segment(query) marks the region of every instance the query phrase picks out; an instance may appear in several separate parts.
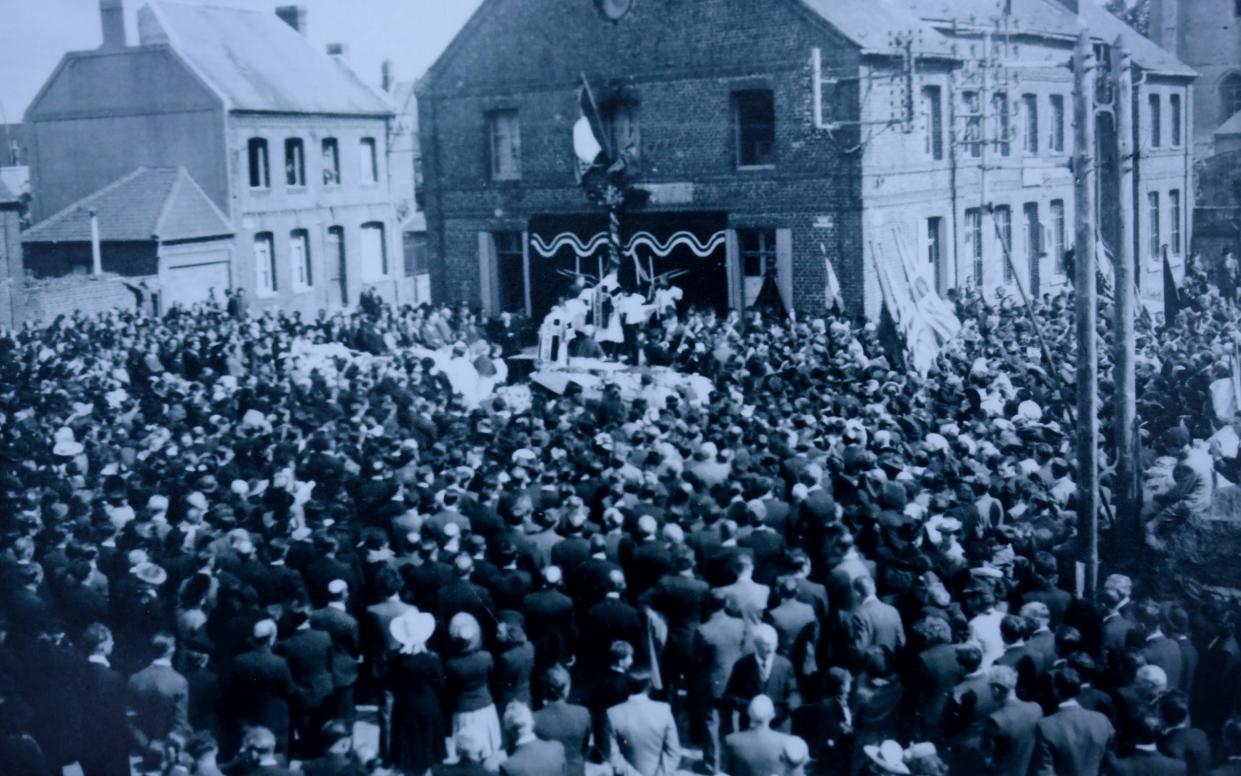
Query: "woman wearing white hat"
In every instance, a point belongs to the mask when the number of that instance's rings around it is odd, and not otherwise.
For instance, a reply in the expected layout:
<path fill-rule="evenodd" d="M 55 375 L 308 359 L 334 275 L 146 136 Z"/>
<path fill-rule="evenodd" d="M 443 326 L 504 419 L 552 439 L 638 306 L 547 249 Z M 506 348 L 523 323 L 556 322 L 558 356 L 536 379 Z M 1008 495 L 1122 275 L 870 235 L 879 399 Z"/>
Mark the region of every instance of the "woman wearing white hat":
<path fill-rule="evenodd" d="M 444 721 L 442 700 L 444 683 L 443 665 L 438 655 L 427 650 L 426 644 L 436 627 L 435 617 L 428 613 L 411 610 L 389 622 L 389 630 L 395 641 L 401 645 L 400 651 L 390 659 L 389 680 L 394 696 L 394 705 L 392 714 L 391 753 L 393 764 L 402 772 L 421 775 L 445 759 L 447 730 Z"/>

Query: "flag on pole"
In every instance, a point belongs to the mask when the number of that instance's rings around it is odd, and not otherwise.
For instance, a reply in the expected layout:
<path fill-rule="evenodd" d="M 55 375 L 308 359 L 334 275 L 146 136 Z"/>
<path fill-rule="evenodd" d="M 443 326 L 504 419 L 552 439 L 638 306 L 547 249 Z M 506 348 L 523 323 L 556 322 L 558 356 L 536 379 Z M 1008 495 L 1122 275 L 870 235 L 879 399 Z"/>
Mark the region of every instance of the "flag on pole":
<path fill-rule="evenodd" d="M 821 241 L 819 246 L 824 259 L 826 279 L 825 298 L 826 307 L 829 311 L 838 309 L 843 313 L 844 307 L 840 283 L 824 245 Z"/>
<path fill-rule="evenodd" d="M 582 74 L 579 92 L 579 119 L 574 123 L 573 134 L 574 149 L 579 165 L 579 177 L 587 170 L 596 165 L 609 163 L 612 158 L 601 115 L 584 73 Z"/>

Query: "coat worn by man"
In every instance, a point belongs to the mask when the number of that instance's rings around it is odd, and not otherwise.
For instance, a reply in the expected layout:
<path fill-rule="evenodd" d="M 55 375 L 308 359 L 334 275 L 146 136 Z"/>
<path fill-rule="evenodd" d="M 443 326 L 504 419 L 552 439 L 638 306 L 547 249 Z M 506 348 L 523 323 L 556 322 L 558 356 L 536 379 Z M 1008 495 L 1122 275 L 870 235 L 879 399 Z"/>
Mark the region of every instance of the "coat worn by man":
<path fill-rule="evenodd" d="M 121 675 L 105 663 L 89 662 L 84 668 L 82 691 L 80 701 L 85 711 L 82 721 L 80 763 L 84 776 L 105 776 L 128 773 L 130 764 L 128 754 L 128 736 L 125 703 L 125 682 Z"/>
<path fill-rule="evenodd" d="M 274 653 L 271 647 L 263 646 L 240 655 L 234 659 L 231 673 L 233 717 L 241 723 L 266 727 L 276 736 L 278 750 L 287 750 L 290 716 L 290 702 L 297 690 L 287 660 Z"/>
<path fill-rule="evenodd" d="M 744 710 L 756 695 L 765 694 L 772 700 L 775 710 L 772 728 L 787 731 L 791 724 L 790 711 L 800 705 L 800 692 L 791 662 L 781 654 L 770 655 L 771 665 L 766 680 L 763 680 L 757 654 L 751 653 L 739 659 L 733 668 L 725 690 L 726 702 L 731 708 L 741 712 L 741 729 L 747 728 L 748 722 Z"/>
<path fill-rule="evenodd" d="M 312 613 L 310 617 L 311 628 L 327 632 L 331 638 L 333 646 L 332 672 L 334 685 L 337 694 L 338 712 L 347 716 L 352 710 L 352 689 L 358 678 L 360 649 L 359 640 L 359 627 L 356 619 L 345 611 L 329 605 Z"/>
<path fill-rule="evenodd" d="M 641 776 L 671 776 L 677 771 L 681 755 L 676 723 L 668 704 L 652 700 L 645 695 L 633 695 L 625 702 L 608 709 L 607 719 L 610 736 L 609 747 L 613 763 L 627 765 L 629 769 L 626 773 L 635 773 Z"/>
<path fill-rule="evenodd" d="M 1037 722 L 1042 718 L 1042 709 L 1037 703 L 1027 702 L 1013 698 L 989 715 L 984 735 L 984 742 L 989 755 L 991 771 L 998 776 L 1026 776 L 1034 749 Z"/>
<path fill-rule="evenodd" d="M 534 713 L 535 733 L 542 740 L 559 742 L 563 745 L 566 763 L 565 776 L 582 776 L 585 772 L 585 759 L 591 738 L 591 720 L 590 713 L 585 707 L 563 701 L 555 701 L 546 704 L 538 711 Z"/>
<path fill-rule="evenodd" d="M 162 741 L 174 733 L 184 735 L 188 733 L 188 683 L 186 678 L 172 668 L 169 660 L 159 660 L 130 677 L 127 688 L 130 709 L 133 713 L 131 732 L 139 748 L 145 748 L 153 742 Z"/>
<path fill-rule="evenodd" d="M 1084 709 L 1075 703 L 1062 704 L 1055 713 L 1037 722 L 1035 749 L 1030 772 L 1034 776 L 1054 776 L 1071 773 L 1077 776 L 1098 776 L 1107 750 L 1112 746 L 1115 736 L 1115 729 L 1104 715 Z"/>
<path fill-rule="evenodd" d="M 549 774 L 564 774 L 566 767 L 566 759 L 563 745 L 557 741 L 546 741 L 535 738 L 519 745 L 501 764 L 498 771 L 505 776 L 545 776 Z"/>
<path fill-rule="evenodd" d="M 724 743 L 721 770 L 731 776 L 768 776 L 782 772 L 781 759 L 786 741 L 792 736 L 764 727 L 735 732 L 727 736 Z"/>

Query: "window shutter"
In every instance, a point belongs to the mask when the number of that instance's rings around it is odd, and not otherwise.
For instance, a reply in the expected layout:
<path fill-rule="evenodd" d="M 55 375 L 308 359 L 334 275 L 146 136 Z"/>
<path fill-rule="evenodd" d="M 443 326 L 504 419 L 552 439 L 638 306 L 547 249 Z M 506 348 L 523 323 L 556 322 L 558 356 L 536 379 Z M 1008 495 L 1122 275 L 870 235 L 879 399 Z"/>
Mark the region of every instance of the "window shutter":
<path fill-rule="evenodd" d="M 494 282 L 495 262 L 495 247 L 493 235 L 488 232 L 479 232 L 479 266 L 480 300 L 481 306 L 484 316 L 491 317 L 498 314 L 497 289 Z"/>
<path fill-rule="evenodd" d="M 777 285 L 781 299 L 785 306 L 786 312 L 794 312 L 792 245 L 792 236 L 791 229 L 776 229 Z"/>
<path fill-rule="evenodd" d="M 726 262 L 728 297 L 728 304 L 731 309 L 742 311 L 744 307 L 744 292 L 742 285 L 741 258 L 738 235 L 736 229 L 728 229 L 726 233 Z"/>

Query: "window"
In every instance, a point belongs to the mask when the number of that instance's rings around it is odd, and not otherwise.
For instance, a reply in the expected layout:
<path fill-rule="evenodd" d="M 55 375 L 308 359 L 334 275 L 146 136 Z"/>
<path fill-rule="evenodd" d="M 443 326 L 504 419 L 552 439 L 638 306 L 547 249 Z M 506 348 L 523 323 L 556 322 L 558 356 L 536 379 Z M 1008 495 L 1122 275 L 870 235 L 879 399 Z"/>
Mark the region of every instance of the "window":
<path fill-rule="evenodd" d="M 340 226 L 329 226 L 326 234 L 325 267 L 329 277 L 329 282 L 334 290 L 339 293 L 341 304 L 348 304 L 348 270 L 344 228 Z"/>
<path fill-rule="evenodd" d="M 285 153 L 286 183 L 288 187 L 306 187 L 304 148 L 303 141 L 299 138 L 290 138 L 285 140 Z"/>
<path fill-rule="evenodd" d="M 1005 282 L 1012 282 L 1013 274 L 1011 260 L 1012 238 L 1011 209 L 1007 206 L 996 206 L 993 211 L 993 216 L 1001 245 L 1001 259 L 1003 266 L 1003 277 Z"/>
<path fill-rule="evenodd" d="M 415 210 L 420 211 L 424 210 L 424 178 L 422 158 L 419 155 L 414 158 L 414 194 Z"/>
<path fill-rule="evenodd" d="M 1170 250 L 1173 255 L 1181 255 L 1182 225 L 1181 203 L 1180 190 L 1169 190 L 1170 226 Z"/>
<path fill-rule="evenodd" d="M 1148 192 L 1149 218 L 1148 234 L 1149 238 L 1148 249 L 1151 257 L 1156 258 L 1160 256 L 1161 237 L 1160 232 L 1160 204 L 1158 192 Z"/>
<path fill-rule="evenodd" d="M 370 222 L 362 225 L 361 230 L 361 272 L 363 281 L 377 281 L 386 278 L 389 272 L 384 224 L 376 222 Z"/>
<path fill-rule="evenodd" d="M 1023 152 L 1027 155 L 1037 155 L 1039 151 L 1039 128 L 1038 105 L 1036 94 L 1024 94 L 1022 98 L 1022 106 L 1024 125 L 1024 133 Z"/>
<path fill-rule="evenodd" d="M 972 260 L 974 284 L 979 287 L 983 286 L 984 275 L 982 229 L 982 210 L 977 208 L 965 210 L 965 220 L 966 226 L 965 239 L 967 252 Z"/>
<path fill-rule="evenodd" d="M 524 246 L 522 232 L 493 232 L 496 255 L 497 271 L 500 288 L 499 295 L 500 311 L 525 312 L 526 287 Z"/>
<path fill-rule="evenodd" d="M 407 277 L 412 277 L 421 272 L 428 272 L 426 255 L 427 251 L 427 235 L 422 232 L 411 232 L 405 232 L 404 272 Z"/>
<path fill-rule="evenodd" d="M 1056 273 L 1064 273 L 1066 269 L 1064 261 L 1066 246 L 1066 233 L 1065 210 L 1063 200 L 1053 200 L 1050 202 L 1052 251 Z"/>
<path fill-rule="evenodd" d="M 1162 129 L 1161 122 L 1162 118 L 1161 101 L 1160 95 L 1156 94 L 1148 95 L 1149 114 L 1150 144 L 1150 148 L 1157 148 L 1161 146 L 1162 142 Z"/>
<path fill-rule="evenodd" d="M 1037 295 L 1039 288 L 1039 274 L 1042 252 L 1041 226 L 1038 203 L 1032 202 L 1023 204 L 1023 235 L 1024 249 L 1029 275 L 1028 292 Z"/>
<path fill-rule="evenodd" d="M 774 117 L 774 101 L 772 92 L 767 90 L 740 91 L 733 95 L 736 138 L 737 166 L 742 167 L 766 166 L 774 164 L 775 122 Z"/>
<path fill-rule="evenodd" d="M 1065 99 L 1063 95 L 1051 95 L 1050 100 L 1050 120 L 1051 124 L 1049 138 L 1049 151 L 1053 153 L 1063 153 L 1065 149 Z"/>
<path fill-rule="evenodd" d="M 776 238 L 774 230 L 766 229 L 738 230 L 738 239 L 740 248 L 744 280 L 745 306 L 753 305 L 761 290 L 764 277 L 769 273 L 774 273 L 776 268 Z"/>
<path fill-rule="evenodd" d="M 1012 134 L 1010 108 L 1007 93 L 1003 92 L 996 92 L 992 99 L 994 111 L 997 118 L 997 137 L 999 152 L 1002 157 L 1010 157 L 1011 149 L 1011 138 Z"/>
<path fill-rule="evenodd" d="M 942 261 L 942 217 L 931 217 L 926 220 L 926 255 L 931 275 L 935 280 L 938 288 L 940 266 Z"/>
<path fill-rule="evenodd" d="M 1169 95 L 1169 106 L 1171 134 L 1171 145 L 1179 148 L 1182 144 L 1182 97 L 1178 94 Z"/>
<path fill-rule="evenodd" d="M 505 110 L 488 113 L 488 122 L 490 141 L 490 172 L 492 180 L 515 180 L 521 178 L 520 149 L 520 129 L 517 110 Z"/>
<path fill-rule="evenodd" d="M 964 143 L 967 155 L 973 158 L 981 157 L 982 125 L 981 99 L 978 91 L 965 91 L 962 95 L 965 120 Z"/>
<path fill-rule="evenodd" d="M 339 147 L 337 138 L 324 138 L 321 144 L 321 150 L 323 174 L 323 182 L 325 186 L 339 185 L 341 181 Z"/>
<path fill-rule="evenodd" d="M 379 179 L 379 172 L 376 142 L 374 138 L 365 137 L 360 140 L 361 163 L 361 179 L 363 184 L 370 184 L 377 183 Z"/>
<path fill-rule="evenodd" d="M 254 235 L 253 256 L 256 275 L 256 296 L 269 296 L 275 293 L 277 289 L 277 278 L 273 238 L 271 232 L 261 232 Z"/>
<path fill-rule="evenodd" d="M 1226 121 L 1239 111 L 1241 111 L 1241 73 L 1232 72 L 1222 78 L 1219 89 L 1221 112 L 1219 123 Z"/>
<path fill-rule="evenodd" d="M 253 189 L 270 189 L 270 179 L 267 140 L 260 138 L 251 138 L 248 143 L 249 186 Z"/>
<path fill-rule="evenodd" d="M 292 279 L 294 290 L 306 290 L 313 286 L 308 230 L 302 229 L 297 229 L 290 232 L 290 261 L 292 272 Z"/>
<path fill-rule="evenodd" d="M 615 153 L 625 153 L 630 160 L 636 161 L 640 155 L 640 141 L 638 119 L 638 106 L 631 102 L 616 102 L 605 105 L 604 120 L 609 140 Z"/>
<path fill-rule="evenodd" d="M 921 91 L 923 119 L 926 134 L 925 138 L 924 153 L 933 160 L 943 160 L 943 145 L 942 130 L 943 122 L 941 96 L 941 90 L 939 86 L 924 86 Z"/>

